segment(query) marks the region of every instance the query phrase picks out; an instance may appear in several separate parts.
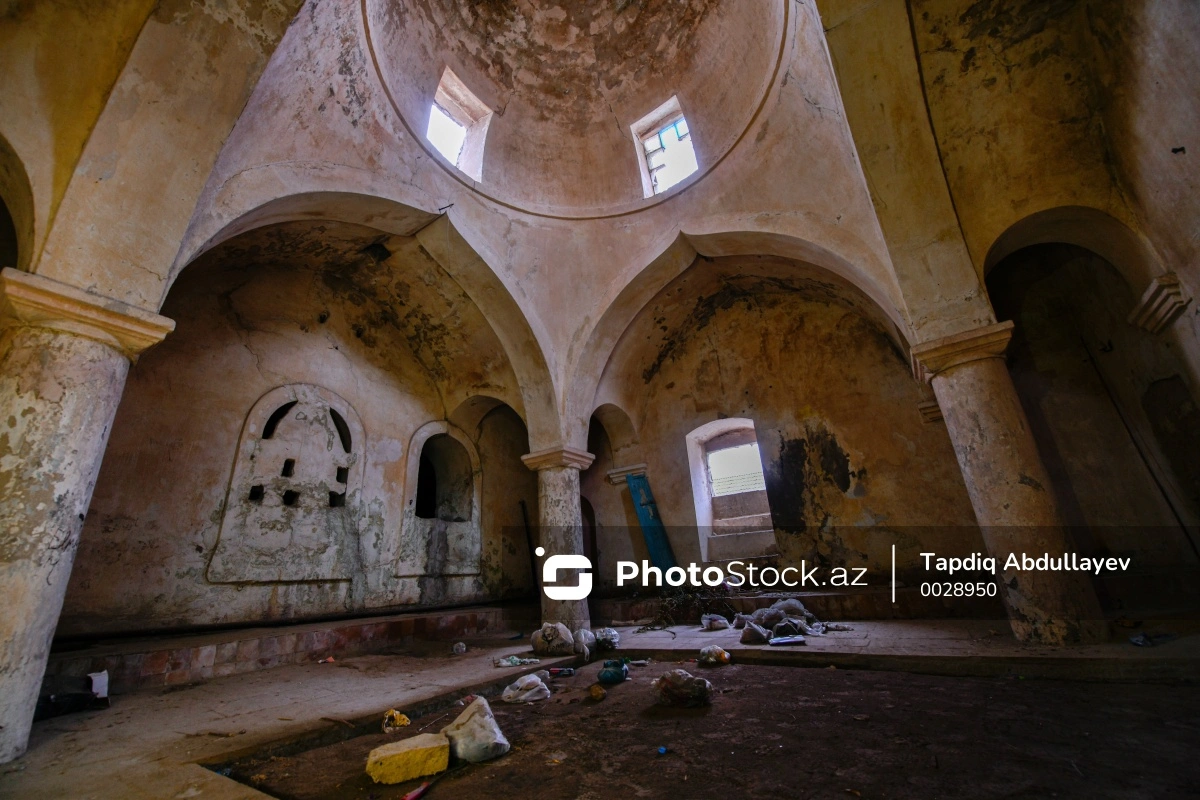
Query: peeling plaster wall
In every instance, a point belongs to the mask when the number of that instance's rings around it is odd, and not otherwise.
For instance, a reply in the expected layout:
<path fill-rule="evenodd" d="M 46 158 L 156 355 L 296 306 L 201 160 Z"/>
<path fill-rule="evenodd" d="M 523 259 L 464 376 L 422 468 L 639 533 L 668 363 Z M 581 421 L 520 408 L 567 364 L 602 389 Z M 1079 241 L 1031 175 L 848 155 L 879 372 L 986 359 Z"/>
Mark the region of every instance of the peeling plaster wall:
<path fill-rule="evenodd" d="M 1121 179 L 1164 259 L 1166 268 L 1179 274 L 1194 295 L 1200 291 L 1200 232 L 1195 220 L 1200 219 L 1200 97 L 1195 80 L 1200 71 L 1200 6 L 1189 0 L 1147 0 L 1133 4 L 1111 0 L 1093 0 L 1085 7 L 1099 84 L 1103 89 L 1102 117 Z"/>
<path fill-rule="evenodd" d="M 685 435 L 700 425 L 727 416 L 753 419 L 762 455 L 778 545 L 784 562 L 868 567 L 875 575 L 890 569 L 890 544 L 897 542 L 898 568 L 914 568 L 920 551 L 963 554 L 982 548 L 973 513 L 944 425 L 923 423 L 916 405 L 925 398 L 900 351 L 872 318 L 877 313 L 861 295 L 827 277 L 779 259 L 702 260 L 669 286 L 640 315 L 619 346 L 602 385 L 602 397 L 631 409 L 649 465 L 648 473 L 677 557 L 683 562 L 700 559 L 695 523 Z"/>
<path fill-rule="evenodd" d="M 621 561 L 641 561 L 650 558 L 629 489 L 624 481 L 614 486 L 607 479 L 607 472 L 615 468 L 632 465 L 625 463 L 614 463 L 612 444 L 602 424 L 594 418 L 589 426 L 588 451 L 596 456 L 591 466 L 580 474 L 581 495 L 592 507 L 595 520 L 596 555 L 593 559 L 594 587 L 600 593 L 611 593 L 616 587 L 616 562 Z M 656 491 L 655 483 L 651 480 L 651 490 Z"/>
<path fill-rule="evenodd" d="M 59 634 L 75 634 L 301 618 L 378 608 L 471 602 L 497 598 L 508 590 L 500 573 L 509 563 L 493 554 L 505 550 L 503 528 L 512 518 L 496 513 L 492 491 L 515 496 L 503 479 L 485 487 L 483 551 L 491 555 L 482 575 L 394 578 L 403 507 L 415 487 L 406 486 L 407 450 L 413 433 L 426 422 L 447 418 L 447 404 L 482 385 L 499 398 L 514 399 L 514 381 L 493 334 L 454 284 L 410 244 L 381 266 L 377 231 L 320 224 L 276 227 L 237 239 L 209 255 L 180 278 L 164 310 L 179 323 L 175 334 L 140 360 L 130 377 L 84 531 Z M 239 437 L 246 416 L 261 396 L 283 384 L 316 384 L 346 400 L 361 420 L 364 432 L 361 487 L 346 503 L 355 512 L 356 538 L 350 579 L 300 582 L 215 584 L 206 575 L 216 544 Z M 485 472 L 520 470 L 526 496 L 536 497 L 536 483 L 518 459 L 527 449 L 510 425 L 485 435 Z"/>
<path fill-rule="evenodd" d="M 482 565 L 484 589 L 490 598 L 529 598 L 534 596 L 530 550 L 520 503 L 524 503 L 530 529 L 536 538 L 537 512 L 537 475 L 522 464 L 521 457 L 529 452 L 528 435 L 520 417 L 508 406 L 500 406 L 487 414 L 480 423 L 476 433 L 483 474 L 483 546 Z"/>

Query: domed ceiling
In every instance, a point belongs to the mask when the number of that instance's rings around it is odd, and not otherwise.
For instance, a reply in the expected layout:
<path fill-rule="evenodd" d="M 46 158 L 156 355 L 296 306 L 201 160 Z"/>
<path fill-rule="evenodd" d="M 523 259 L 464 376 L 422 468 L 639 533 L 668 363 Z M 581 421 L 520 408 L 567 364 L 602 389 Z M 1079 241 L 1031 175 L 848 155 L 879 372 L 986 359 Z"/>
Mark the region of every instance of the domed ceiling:
<path fill-rule="evenodd" d="M 718 162 L 742 135 L 758 111 L 778 69 L 787 21 L 787 0 L 597 0 L 586 2 L 554 2 L 550 0 L 364 0 L 371 51 L 389 96 L 412 135 L 433 153 L 424 136 L 431 104 L 444 68 L 448 66 L 493 113 L 484 152 L 482 178 L 477 184 L 455 169 L 453 174 L 494 199 L 537 213 L 571 217 L 621 213 L 655 201 L 644 199 L 632 125 L 676 95 L 691 128 L 701 174 Z"/>

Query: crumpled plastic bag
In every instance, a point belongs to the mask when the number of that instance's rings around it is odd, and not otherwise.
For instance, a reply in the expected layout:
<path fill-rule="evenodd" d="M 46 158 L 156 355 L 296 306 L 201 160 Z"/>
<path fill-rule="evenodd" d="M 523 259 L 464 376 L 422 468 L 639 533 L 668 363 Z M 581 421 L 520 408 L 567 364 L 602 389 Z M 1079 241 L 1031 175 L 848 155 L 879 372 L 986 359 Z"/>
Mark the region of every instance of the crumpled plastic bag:
<path fill-rule="evenodd" d="M 627 681 L 629 672 L 627 664 L 619 660 L 609 660 L 604 662 L 602 669 L 599 671 L 597 679 L 601 684 L 611 685 Z"/>
<path fill-rule="evenodd" d="M 502 694 L 502 700 L 507 703 L 518 703 L 540 701 L 550 697 L 551 691 L 537 675 L 531 674 L 523 676 L 505 689 Z"/>
<path fill-rule="evenodd" d="M 731 655 L 727 651 L 720 647 L 715 645 L 711 645 L 701 649 L 698 663 L 705 666 L 718 666 L 727 664 L 731 662 Z"/>
<path fill-rule="evenodd" d="M 620 637 L 618 632 L 612 628 L 603 628 L 593 631 L 596 639 L 596 649 L 603 651 L 616 649 L 619 647 Z"/>
<path fill-rule="evenodd" d="M 574 638 L 565 624 L 548 622 L 543 624 L 541 628 L 533 633 L 531 637 L 532 648 L 536 654 L 554 656 L 575 654 Z"/>
<path fill-rule="evenodd" d="M 487 700 L 478 696 L 450 725 L 442 729 L 441 733 L 449 739 L 451 755 L 456 759 L 472 763 L 480 763 L 503 755 L 510 750 L 510 744 L 500 729 Z"/>
<path fill-rule="evenodd" d="M 799 618 L 807 621 L 812 615 L 800 601 L 794 598 L 784 598 L 773 604 L 770 608 L 782 611 L 788 618 Z"/>
<path fill-rule="evenodd" d="M 774 637 L 804 635 L 819 636 L 823 635 L 826 626 L 818 621 L 811 625 L 802 619 L 788 618 L 776 625 L 773 630 Z"/>
<path fill-rule="evenodd" d="M 382 731 L 385 733 L 393 733 L 411 725 L 411 720 L 404 714 L 395 709 L 389 709 L 384 715 L 382 723 Z"/>
<path fill-rule="evenodd" d="M 657 695 L 657 702 L 662 705 L 680 707 L 696 707 L 710 704 L 713 688 L 711 683 L 705 679 L 696 677 L 681 669 L 676 669 L 667 672 L 653 682 L 652 686 Z"/>
<path fill-rule="evenodd" d="M 848 632 L 854 630 L 851 626 L 841 623 L 824 623 L 825 632 Z"/>
<path fill-rule="evenodd" d="M 711 631 L 728 629 L 730 626 L 728 621 L 724 616 L 717 614 L 704 614 L 701 618 L 701 629 Z"/>
<path fill-rule="evenodd" d="M 749 615 L 741 613 L 736 613 L 733 622 L 733 628 L 740 630 L 745 628 L 746 624 L 750 619 Z"/>
<path fill-rule="evenodd" d="M 593 632 L 584 628 L 582 628 L 573 633 L 574 641 L 574 647 L 575 653 L 583 656 L 585 662 L 590 662 L 592 651 L 596 649 L 596 638 Z"/>
<path fill-rule="evenodd" d="M 750 621 L 766 629 L 771 629 L 777 624 L 785 619 L 787 615 L 783 610 L 776 608 L 760 608 L 751 615 Z"/>
<path fill-rule="evenodd" d="M 740 640 L 741 644 L 749 644 L 751 645 L 768 643 L 772 636 L 771 632 L 756 623 L 748 621 L 743 630 Z"/>

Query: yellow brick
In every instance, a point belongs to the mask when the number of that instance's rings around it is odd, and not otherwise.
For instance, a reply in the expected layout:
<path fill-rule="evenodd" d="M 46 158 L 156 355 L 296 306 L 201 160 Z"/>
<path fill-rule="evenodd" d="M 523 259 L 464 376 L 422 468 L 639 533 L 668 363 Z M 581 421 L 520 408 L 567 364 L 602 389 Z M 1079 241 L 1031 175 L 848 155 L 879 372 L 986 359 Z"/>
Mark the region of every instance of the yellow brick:
<path fill-rule="evenodd" d="M 423 734 L 376 748 L 368 755 L 367 772 L 376 783 L 394 784 L 437 773 L 448 768 L 450 748 L 448 738 L 441 734 Z"/>

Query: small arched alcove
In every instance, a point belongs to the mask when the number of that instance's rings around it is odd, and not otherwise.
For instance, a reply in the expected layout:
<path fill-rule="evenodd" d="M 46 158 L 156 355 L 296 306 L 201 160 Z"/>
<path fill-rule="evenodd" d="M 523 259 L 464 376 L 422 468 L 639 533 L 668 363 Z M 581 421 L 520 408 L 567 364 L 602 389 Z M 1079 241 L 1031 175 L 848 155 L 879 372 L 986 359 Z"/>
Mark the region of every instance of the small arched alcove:
<path fill-rule="evenodd" d="M 444 421 L 433 421 L 422 426 L 414 435 L 408 448 L 407 495 L 401 526 L 399 555 L 395 575 L 400 578 L 475 575 L 480 573 L 481 545 L 480 461 L 474 445 L 462 431 Z"/>

